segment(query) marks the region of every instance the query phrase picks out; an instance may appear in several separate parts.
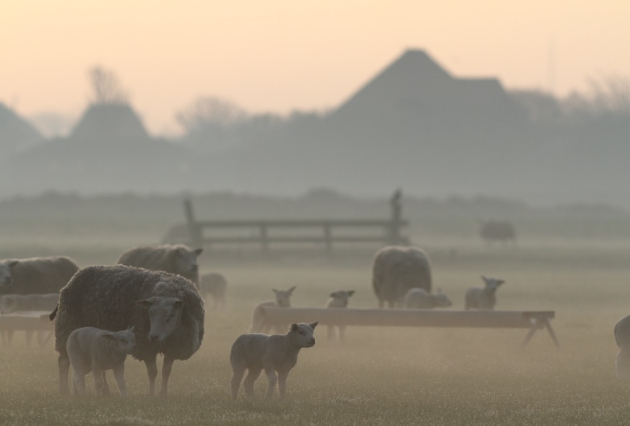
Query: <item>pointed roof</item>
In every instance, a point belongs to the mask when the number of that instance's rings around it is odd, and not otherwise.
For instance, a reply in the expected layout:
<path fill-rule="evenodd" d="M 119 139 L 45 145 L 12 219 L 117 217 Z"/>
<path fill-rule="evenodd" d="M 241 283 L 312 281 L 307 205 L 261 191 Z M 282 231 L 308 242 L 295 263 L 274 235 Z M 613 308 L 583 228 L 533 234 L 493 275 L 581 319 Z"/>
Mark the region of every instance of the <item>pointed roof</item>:
<path fill-rule="evenodd" d="M 11 109 L 0 103 L 0 154 L 17 149 L 30 146 L 42 140 L 42 136 L 31 123 L 19 116 Z"/>
<path fill-rule="evenodd" d="M 73 139 L 78 139 L 90 141 L 100 141 L 104 140 L 109 141 L 122 141 L 149 140 L 150 138 L 142 122 L 136 113 L 128 104 L 120 103 L 94 103 L 87 109 L 69 136 Z"/>

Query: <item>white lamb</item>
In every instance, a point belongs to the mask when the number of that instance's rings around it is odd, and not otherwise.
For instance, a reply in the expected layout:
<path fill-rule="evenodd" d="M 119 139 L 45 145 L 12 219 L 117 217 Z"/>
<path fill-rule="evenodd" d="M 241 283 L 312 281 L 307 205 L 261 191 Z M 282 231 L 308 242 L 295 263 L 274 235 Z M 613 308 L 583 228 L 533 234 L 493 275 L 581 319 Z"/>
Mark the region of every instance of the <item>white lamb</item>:
<path fill-rule="evenodd" d="M 619 348 L 619 351 L 616 358 L 616 374 L 619 379 L 630 379 L 630 314 L 617 322 L 614 329 L 614 334 L 616 342 Z"/>
<path fill-rule="evenodd" d="M 252 321 L 250 326 L 249 333 L 265 333 L 269 331 L 271 327 L 264 322 L 264 308 L 269 307 L 290 307 L 290 297 L 297 286 L 294 286 L 287 290 L 282 290 L 272 289 L 276 296 L 276 300 L 268 301 L 259 303 L 254 309 L 252 316 Z"/>
<path fill-rule="evenodd" d="M 330 294 L 330 298 L 327 302 L 325 306 L 327 308 L 346 308 L 349 302 L 349 298 L 356 292 L 353 290 L 346 291 L 342 290 L 338 290 Z M 328 340 L 334 340 L 335 334 L 334 326 L 328 324 L 327 328 L 327 332 Z M 339 339 L 342 343 L 345 339 L 345 333 L 346 325 L 338 325 L 339 333 Z"/>
<path fill-rule="evenodd" d="M 448 307 L 452 306 L 452 302 L 448 298 L 440 289 L 437 290 L 437 294 L 434 295 L 429 293 L 425 290 L 420 288 L 413 288 L 409 290 L 405 296 L 403 306 L 408 309 L 431 309 L 441 307 Z"/>
<path fill-rule="evenodd" d="M 245 334 L 238 337 L 231 348 L 230 358 L 233 374 L 231 381 L 231 394 L 233 400 L 237 398 L 240 386 L 245 370 L 248 370 L 248 374 L 243 384 L 246 394 L 250 398 L 254 396 L 254 383 L 264 369 L 268 379 L 268 384 L 265 399 L 271 399 L 277 382 L 279 386 L 279 395 L 281 399 L 285 398 L 287 377 L 291 369 L 296 365 L 299 352 L 302 348 L 308 348 L 315 345 L 313 334 L 318 322 L 310 323 L 291 324 L 289 331 L 285 335 Z"/>
<path fill-rule="evenodd" d="M 133 328 L 117 332 L 112 332 L 92 327 L 84 327 L 73 330 L 67 341 L 66 347 L 73 370 L 73 391 L 75 395 L 85 395 L 85 375 L 92 371 L 97 396 L 103 396 L 106 383 L 105 375 L 107 370 L 113 369 L 120 393 L 124 397 L 128 396 L 124 376 L 124 363 L 127 355 L 132 353 L 136 346 Z"/>
<path fill-rule="evenodd" d="M 505 282 L 504 280 L 482 276 L 481 277 L 485 283 L 485 287 L 472 287 L 467 290 L 465 300 L 465 309 L 467 310 L 471 309 L 490 310 L 494 309 L 496 302 L 496 290 Z"/>

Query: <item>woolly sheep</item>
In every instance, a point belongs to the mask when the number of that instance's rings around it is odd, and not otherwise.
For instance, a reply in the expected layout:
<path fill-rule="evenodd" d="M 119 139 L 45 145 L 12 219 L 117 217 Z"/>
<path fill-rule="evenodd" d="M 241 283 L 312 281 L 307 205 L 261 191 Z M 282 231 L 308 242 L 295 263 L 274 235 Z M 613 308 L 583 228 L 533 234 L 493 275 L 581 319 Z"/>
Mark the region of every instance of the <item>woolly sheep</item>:
<path fill-rule="evenodd" d="M 493 310 L 496 303 L 496 290 L 506 281 L 499 279 L 491 278 L 483 276 L 481 277 L 485 283 L 485 287 L 472 287 L 467 290 L 465 298 L 465 310 L 473 309 L 488 310 Z"/>
<path fill-rule="evenodd" d="M 286 392 L 286 383 L 289 372 L 296 365 L 299 352 L 302 348 L 308 348 L 315 345 L 313 334 L 318 322 L 310 323 L 291 324 L 289 331 L 283 335 L 249 334 L 244 334 L 238 337 L 232 346 L 230 356 L 233 373 L 231 381 L 231 390 L 232 400 L 236 399 L 245 370 L 248 370 L 248 374 L 243 384 L 246 394 L 250 398 L 254 396 L 254 383 L 264 369 L 268 379 L 268 385 L 265 398 L 269 399 L 273 396 L 274 386 L 278 383 L 280 399 L 284 399 Z"/>
<path fill-rule="evenodd" d="M 330 297 L 325 306 L 327 308 L 346 308 L 349 302 L 349 298 L 356 292 L 353 290 L 346 291 L 342 290 L 338 290 L 330 294 Z M 333 340 L 335 337 L 335 333 L 334 326 L 328 325 L 327 328 L 327 332 L 328 340 Z M 345 339 L 345 333 L 346 325 L 338 325 L 339 333 L 339 338 L 342 343 Z"/>
<path fill-rule="evenodd" d="M 59 297 L 59 293 L 51 293 L 49 294 L 30 294 L 26 295 L 10 294 L 0 296 L 0 314 L 8 314 L 19 311 L 51 311 L 56 307 Z"/>
<path fill-rule="evenodd" d="M 297 286 L 294 286 L 287 290 L 282 290 L 272 289 L 276 296 L 276 300 L 261 302 L 254 308 L 252 316 L 252 321 L 250 326 L 249 333 L 264 333 L 270 331 L 270 326 L 264 322 L 264 308 L 269 307 L 290 307 L 290 297 Z"/>
<path fill-rule="evenodd" d="M 202 295 L 211 295 L 214 301 L 214 308 L 225 308 L 226 300 L 226 292 L 227 282 L 223 275 L 216 273 L 209 273 L 201 276 L 200 283 L 200 291 Z"/>
<path fill-rule="evenodd" d="M 614 328 L 614 335 L 619 351 L 616 358 L 616 374 L 619 379 L 630 379 L 630 314 L 618 321 Z"/>
<path fill-rule="evenodd" d="M 77 328 L 90 326 L 111 331 L 119 331 L 133 325 L 137 345 L 132 356 L 146 364 L 149 381 L 149 394 L 154 394 L 157 372 L 156 357 L 161 352 L 164 356 L 162 375 L 161 394 L 166 395 L 170 374 L 174 360 L 188 360 L 200 347 L 204 333 L 204 305 L 196 287 L 192 282 L 180 276 L 160 271 L 154 271 L 121 265 L 111 266 L 93 266 L 85 268 L 78 272 L 62 290 L 58 307 L 50 316 L 51 320 L 57 317 L 55 327 L 56 349 L 59 353 L 59 388 L 61 393 L 68 393 L 68 376 L 69 362 L 66 346 L 68 336 Z"/>
<path fill-rule="evenodd" d="M 44 294 L 56 292 L 66 285 L 70 279 L 79 269 L 78 265 L 70 258 L 61 256 L 62 257 L 45 257 L 22 259 L 12 259 L 0 261 L 0 294 Z"/>
<path fill-rule="evenodd" d="M 82 395 L 86 393 L 85 386 L 85 375 L 92 371 L 97 396 L 103 396 L 106 381 L 105 376 L 107 370 L 113 370 L 121 396 L 127 397 L 127 391 L 124 376 L 124 363 L 128 354 L 132 353 L 135 348 L 135 336 L 132 328 L 124 331 L 112 332 L 92 327 L 84 327 L 75 330 L 69 335 L 66 346 L 66 350 L 73 369 L 73 391 L 75 395 Z"/>
<path fill-rule="evenodd" d="M 430 293 L 432 288 L 431 267 L 428 255 L 420 249 L 415 247 L 387 246 L 377 252 L 373 260 L 373 288 L 381 309 L 386 301 L 390 308 L 400 305 L 407 291 L 412 288 L 421 288 Z"/>
<path fill-rule="evenodd" d="M 408 309 L 431 309 L 439 307 L 448 307 L 452 306 L 452 302 L 448 298 L 440 289 L 437 290 L 437 294 L 434 295 L 427 292 L 423 289 L 417 288 L 412 288 L 406 293 L 404 300 L 404 307 Z"/>
<path fill-rule="evenodd" d="M 119 264 L 143 268 L 151 270 L 162 271 L 182 276 L 199 286 L 198 257 L 203 251 L 201 248 L 193 250 L 183 244 L 173 245 L 166 244 L 164 245 L 137 247 L 129 250 L 122 254 L 116 263 Z"/>

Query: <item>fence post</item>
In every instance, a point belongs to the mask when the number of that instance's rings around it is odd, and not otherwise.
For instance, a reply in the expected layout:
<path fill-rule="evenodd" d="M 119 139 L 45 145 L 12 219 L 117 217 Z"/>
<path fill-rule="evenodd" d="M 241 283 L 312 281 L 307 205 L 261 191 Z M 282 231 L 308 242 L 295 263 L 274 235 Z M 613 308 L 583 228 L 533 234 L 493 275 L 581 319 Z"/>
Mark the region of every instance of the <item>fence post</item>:
<path fill-rule="evenodd" d="M 388 239 L 390 244 L 395 245 L 400 244 L 402 240 L 401 239 L 400 234 L 402 218 L 402 193 L 401 189 L 397 189 L 390 200 L 391 212 L 391 220 L 390 222 Z"/>
<path fill-rule="evenodd" d="M 184 207 L 186 220 L 191 243 L 194 248 L 202 248 L 203 244 L 201 233 L 201 229 L 195 220 L 191 199 L 184 199 Z"/>

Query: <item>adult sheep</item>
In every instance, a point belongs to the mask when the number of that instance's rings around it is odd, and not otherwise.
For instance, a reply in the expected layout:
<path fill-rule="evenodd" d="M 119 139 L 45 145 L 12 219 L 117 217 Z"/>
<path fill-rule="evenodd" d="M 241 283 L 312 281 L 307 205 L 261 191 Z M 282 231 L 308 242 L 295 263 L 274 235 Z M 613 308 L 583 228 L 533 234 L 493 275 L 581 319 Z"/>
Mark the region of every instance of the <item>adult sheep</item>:
<path fill-rule="evenodd" d="M 146 364 L 149 381 L 149 395 L 155 394 L 155 381 L 158 372 L 156 358 L 161 352 L 164 356 L 160 394 L 166 395 L 173 361 L 189 359 L 200 347 L 204 333 L 204 305 L 196 287 L 192 282 L 180 276 L 160 271 L 154 271 L 121 265 L 111 266 L 90 266 L 79 271 L 62 290 L 58 307 L 51 315 L 51 320 L 57 317 L 55 327 L 56 349 L 59 353 L 59 389 L 62 394 L 68 393 L 68 372 L 70 364 L 65 344 L 73 330 L 83 327 L 93 327 L 115 332 L 133 326 L 137 346 L 132 356 Z"/>
<path fill-rule="evenodd" d="M 119 264 L 143 268 L 151 270 L 162 271 L 183 276 L 199 286 L 199 277 L 197 257 L 202 253 L 203 249 L 197 249 L 193 250 L 186 246 L 181 244 L 173 245 L 167 244 L 163 245 L 138 247 L 130 249 L 121 255 L 117 262 Z"/>
<path fill-rule="evenodd" d="M 431 268 L 429 257 L 425 252 L 418 248 L 414 247 L 390 246 L 381 249 L 377 252 L 373 260 L 373 288 L 381 309 L 386 301 L 390 308 L 400 305 L 409 289 L 414 288 L 421 288 L 430 293 L 432 285 Z"/>
<path fill-rule="evenodd" d="M 45 257 L 21 259 L 9 259 L 0 261 L 0 294 L 44 294 L 57 292 L 67 284 L 70 279 L 79 269 L 78 265 L 68 257 L 58 256 L 56 257 Z"/>

